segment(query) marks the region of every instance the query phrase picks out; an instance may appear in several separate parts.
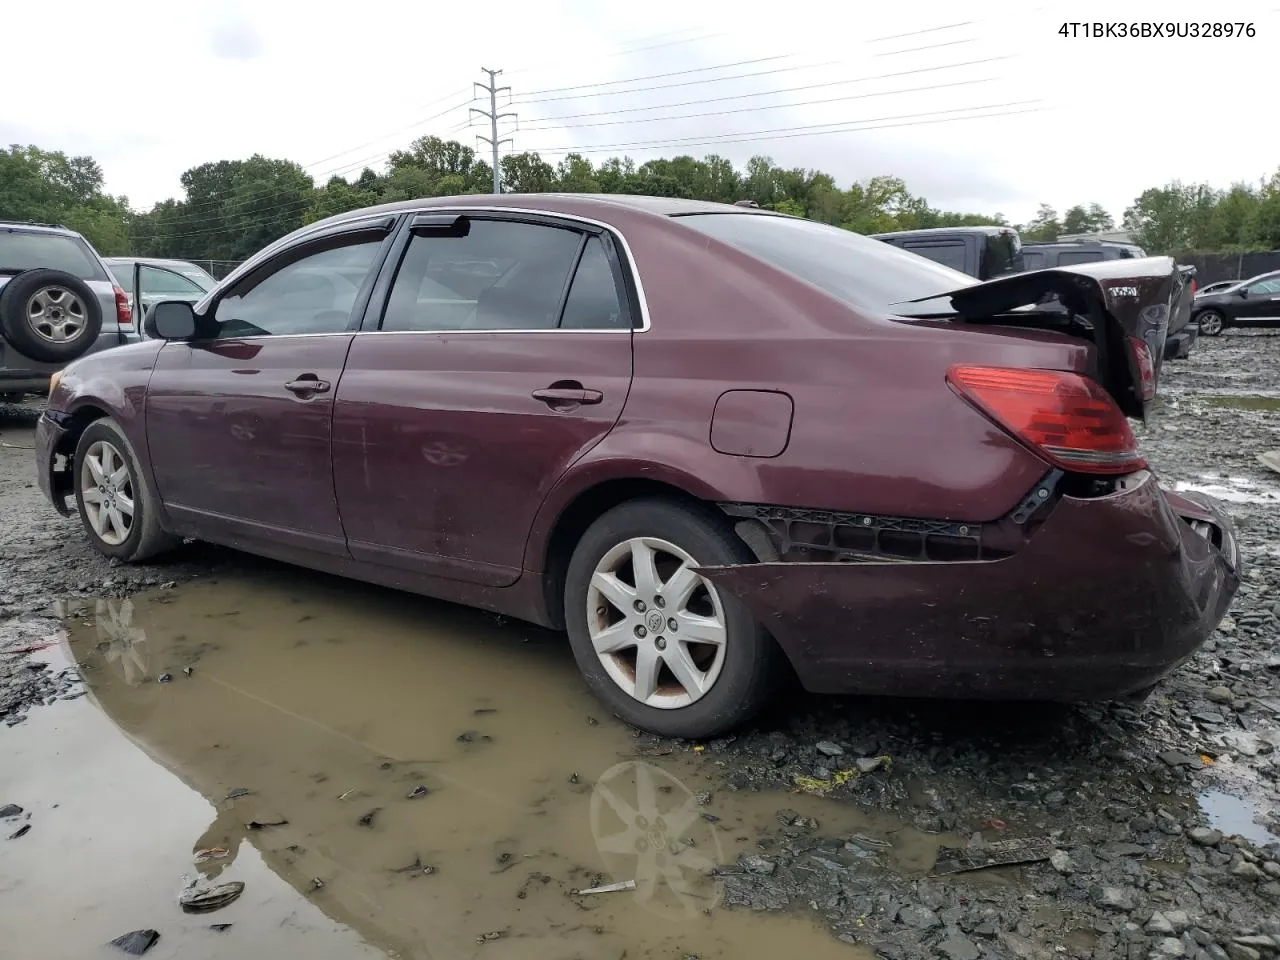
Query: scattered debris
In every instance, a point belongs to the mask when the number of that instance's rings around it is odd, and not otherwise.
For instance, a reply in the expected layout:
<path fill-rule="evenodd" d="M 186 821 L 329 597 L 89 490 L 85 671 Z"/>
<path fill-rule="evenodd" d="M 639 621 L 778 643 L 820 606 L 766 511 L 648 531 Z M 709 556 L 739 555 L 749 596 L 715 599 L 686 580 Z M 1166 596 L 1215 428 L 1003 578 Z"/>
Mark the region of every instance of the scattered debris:
<path fill-rule="evenodd" d="M 935 875 L 946 875 L 1001 866 L 1049 860 L 1055 851 L 1053 843 L 1046 838 L 1014 838 L 972 846 L 965 849 L 943 847 L 939 849 L 938 857 L 932 872 Z"/>
<path fill-rule="evenodd" d="M 506 931 L 492 931 L 483 934 L 476 938 L 476 942 L 480 944 L 494 941 L 500 939 L 506 935 Z"/>
<path fill-rule="evenodd" d="M 262 821 L 254 819 L 248 822 L 246 825 L 248 829 L 254 830 L 286 825 L 290 822 L 284 819 L 269 821 Z"/>
<path fill-rule="evenodd" d="M 224 932 L 229 929 L 234 925 L 231 923 L 215 923 L 209 925 L 209 929 L 215 932 Z"/>
<path fill-rule="evenodd" d="M 245 884 L 239 881 L 232 881 L 212 887 L 205 887 L 198 884 L 188 888 L 180 895 L 179 902 L 184 912 L 210 912 L 226 906 L 236 900 L 244 890 Z"/>
<path fill-rule="evenodd" d="M 235 788 L 228 793 L 225 798 L 227 800 L 232 800 L 251 795 L 252 791 L 245 788 Z"/>
<path fill-rule="evenodd" d="M 618 892 L 636 889 L 637 884 L 634 879 L 572 891 L 576 895 L 588 895 Z"/>
<path fill-rule="evenodd" d="M 372 827 L 375 819 L 381 808 L 376 807 L 360 817 L 357 822 L 360 826 L 367 827 Z"/>
<path fill-rule="evenodd" d="M 194 856 L 194 862 L 198 864 L 212 860 L 220 859 L 224 859 L 230 855 L 228 849 L 220 847 L 210 847 L 196 850 Z"/>
<path fill-rule="evenodd" d="M 845 751 L 841 746 L 831 741 L 824 740 L 815 744 L 815 749 L 820 753 L 828 757 L 835 757 L 842 756 Z"/>
<path fill-rule="evenodd" d="M 130 932 L 112 940 L 110 944 L 131 955 L 141 956 L 155 944 L 160 938 L 160 934 L 155 929 L 143 929 Z"/>
<path fill-rule="evenodd" d="M 473 709 L 473 715 L 480 716 L 493 714 L 498 712 L 497 708 L 484 707 Z"/>
<path fill-rule="evenodd" d="M 492 742 L 492 736 L 481 734 L 478 732 L 469 730 L 462 733 L 457 736 L 457 741 L 463 743 L 488 742 Z"/>
<path fill-rule="evenodd" d="M 310 889 L 313 891 L 317 891 L 325 887 L 325 881 L 319 878 L 313 878 L 310 882 Z"/>
<path fill-rule="evenodd" d="M 392 872 L 400 874 L 423 875 L 429 875 L 435 873 L 435 867 L 422 863 L 420 856 L 415 856 L 415 860 L 410 864 L 406 866 L 392 869 Z"/>
<path fill-rule="evenodd" d="M 191 677 L 193 673 L 193 666 L 187 666 L 183 668 L 183 674 L 187 677 Z"/>
<path fill-rule="evenodd" d="M 21 815 L 24 811 L 22 807 L 15 804 L 6 804 L 0 808 L 0 819 L 9 819 Z"/>
<path fill-rule="evenodd" d="M 160 675 L 157 679 L 159 683 L 166 683 L 171 682 L 173 678 L 171 674 L 165 673 Z"/>
<path fill-rule="evenodd" d="M 424 797 L 429 794 L 428 788 L 424 785 L 418 785 L 406 795 L 408 799 L 416 799 Z"/>
<path fill-rule="evenodd" d="M 1275 472 L 1280 473 L 1280 450 L 1271 450 L 1257 455 L 1257 459 L 1262 465 Z"/>
<path fill-rule="evenodd" d="M 15 832 L 9 835 L 8 839 L 11 840 L 17 839 L 23 836 L 31 830 L 31 824 L 27 823 L 18 828 Z"/>

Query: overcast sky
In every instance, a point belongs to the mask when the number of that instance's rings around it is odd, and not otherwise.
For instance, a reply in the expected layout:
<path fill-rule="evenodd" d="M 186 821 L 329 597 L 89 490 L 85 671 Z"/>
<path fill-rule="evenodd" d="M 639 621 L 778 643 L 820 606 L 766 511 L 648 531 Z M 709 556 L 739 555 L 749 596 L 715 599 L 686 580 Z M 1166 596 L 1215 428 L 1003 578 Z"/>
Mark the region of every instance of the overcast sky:
<path fill-rule="evenodd" d="M 0 140 L 95 156 L 104 169 L 108 189 L 141 208 L 180 192 L 179 175 L 194 164 L 259 154 L 297 160 L 318 180 L 381 164 L 387 152 L 427 133 L 475 144 L 466 109 L 481 67 L 501 68 L 519 119 L 502 124 L 518 150 L 538 150 L 552 163 L 574 148 L 598 160 L 623 153 L 636 159 L 717 152 L 741 165 L 753 154 L 833 174 L 842 186 L 880 174 L 896 175 L 938 207 L 1028 219 L 1041 201 L 1062 209 L 1075 203 L 1099 201 L 1117 217 L 1141 190 L 1176 178 L 1215 184 L 1260 180 L 1280 166 L 1274 122 L 1275 61 L 1280 57 L 1280 0 L 1222 0 L 1213 4 L 1168 0 L 1013 2 L 1009 0 L 779 3 L 670 0 L 609 4 L 595 0 L 491 1 L 482 5 L 369 0 L 328 9 L 300 0 L 60 0 L 55 60 L 47 41 L 6 44 Z M 1257 35 L 1235 39 L 1071 39 L 1058 35 L 1063 22 L 1115 19 L 1254 23 Z M 50 37 L 49 3 L 11 4 L 2 17 L 7 38 Z"/>

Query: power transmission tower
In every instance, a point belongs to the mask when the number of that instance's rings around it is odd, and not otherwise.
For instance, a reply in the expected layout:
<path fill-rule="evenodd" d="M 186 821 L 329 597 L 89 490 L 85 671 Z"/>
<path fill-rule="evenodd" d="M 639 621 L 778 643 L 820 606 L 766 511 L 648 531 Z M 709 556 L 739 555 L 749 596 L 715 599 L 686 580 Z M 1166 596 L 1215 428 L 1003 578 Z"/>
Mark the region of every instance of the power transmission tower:
<path fill-rule="evenodd" d="M 502 144 L 514 144 L 510 138 L 498 140 L 498 121 L 505 118 L 513 118 L 517 116 L 515 112 L 498 113 L 497 96 L 500 92 L 510 92 L 510 87 L 496 87 L 496 77 L 503 71 L 481 68 L 489 77 L 488 85 L 476 81 L 473 85 L 488 93 L 490 108 L 487 112 L 473 106 L 470 111 L 490 120 L 491 136 L 476 135 L 481 140 L 490 144 L 492 151 L 493 183 L 493 194 L 501 193 L 501 177 L 499 161 L 499 151 Z"/>

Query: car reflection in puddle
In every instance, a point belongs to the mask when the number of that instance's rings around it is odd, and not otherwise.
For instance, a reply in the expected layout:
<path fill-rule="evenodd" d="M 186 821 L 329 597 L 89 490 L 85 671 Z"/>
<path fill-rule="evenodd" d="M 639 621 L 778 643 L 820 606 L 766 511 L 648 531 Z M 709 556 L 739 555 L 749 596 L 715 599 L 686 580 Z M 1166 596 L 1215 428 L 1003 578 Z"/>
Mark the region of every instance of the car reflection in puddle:
<path fill-rule="evenodd" d="M 301 919 L 317 909 L 380 950 L 402 958 L 660 956 L 743 957 L 803 950 L 810 958 L 870 956 L 842 943 L 805 918 L 724 910 L 718 869 L 734 861 L 795 797 L 727 793 L 705 807 L 716 773 L 705 758 L 682 752 L 656 760 L 641 758 L 629 729 L 603 716 L 583 687 L 562 638 L 465 609 L 290 571 L 267 570 L 115 600 L 66 602 L 67 651 L 80 664 L 88 691 L 77 722 L 131 741 L 129 764 L 138 764 L 138 750 L 203 798 L 208 814 L 175 819 L 148 799 L 171 792 L 34 760 L 47 744 L 33 739 L 14 771 L 24 791 L 53 802 L 66 790 L 88 807 L 130 793 L 129 810 L 104 829 L 130 831 L 139 855 L 100 862 L 90 833 L 77 845 L 49 819 L 38 870 L 101 877 L 97 887 L 80 882 L 77 907 L 100 923 L 63 925 L 58 946 L 69 955 L 103 942 L 102 915 L 107 904 L 127 917 L 118 931 L 154 925 L 163 938 L 148 956 L 256 957 L 282 955 L 278 934 L 253 942 L 235 934 L 270 905 L 294 900 L 286 926 L 316 927 Z M 241 901 L 206 917 L 182 918 L 174 899 L 184 879 L 247 882 Z M 868 819 L 851 807 L 831 817 L 831 828 L 864 829 Z M 350 942 L 338 939 L 308 956 L 357 956 Z M 259 862 L 293 890 L 265 893 Z M 209 942 L 208 924 L 224 917 L 237 921 L 224 937 Z M 578 891 L 633 880 L 634 888 L 595 894 Z M 0 890 L 22 888 L 0 863 Z M 155 917 L 157 909 L 177 916 L 166 929 Z M 30 939 L 19 922 L 15 943 Z"/>

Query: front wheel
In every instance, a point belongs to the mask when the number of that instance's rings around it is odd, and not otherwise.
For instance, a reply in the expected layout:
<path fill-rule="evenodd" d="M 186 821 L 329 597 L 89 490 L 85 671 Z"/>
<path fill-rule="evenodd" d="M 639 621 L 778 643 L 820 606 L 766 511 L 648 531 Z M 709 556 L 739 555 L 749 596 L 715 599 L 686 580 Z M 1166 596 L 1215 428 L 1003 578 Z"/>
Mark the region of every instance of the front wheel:
<path fill-rule="evenodd" d="M 1224 319 L 1222 314 L 1214 310 L 1207 310 L 1198 315 L 1198 323 L 1201 334 L 1208 336 L 1217 336 L 1222 332 L 1224 325 Z"/>
<path fill-rule="evenodd" d="M 75 495 L 79 514 L 91 543 L 100 554 L 131 562 L 140 561 L 171 548 L 179 541 L 162 530 L 159 523 L 159 501 L 149 486 L 130 442 L 118 424 L 109 417 L 93 421 L 84 431 L 77 444 L 74 460 Z"/>
<path fill-rule="evenodd" d="M 565 588 L 566 627 L 577 663 L 594 693 L 626 722 L 661 735 L 700 739 L 720 734 L 746 720 L 761 707 L 783 669 L 776 644 L 739 602 L 693 571 L 695 567 L 749 563 L 756 559 L 718 518 L 703 510 L 663 500 L 648 499 L 628 502 L 604 514 L 584 533 L 570 561 Z"/>

